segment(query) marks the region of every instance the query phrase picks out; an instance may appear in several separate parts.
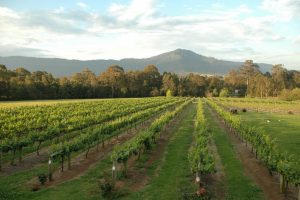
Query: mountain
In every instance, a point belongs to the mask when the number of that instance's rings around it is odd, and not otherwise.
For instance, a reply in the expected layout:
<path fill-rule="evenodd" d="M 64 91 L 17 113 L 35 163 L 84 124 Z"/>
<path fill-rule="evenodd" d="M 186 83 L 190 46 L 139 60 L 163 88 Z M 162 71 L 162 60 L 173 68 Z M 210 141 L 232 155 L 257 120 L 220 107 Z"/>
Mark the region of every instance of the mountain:
<path fill-rule="evenodd" d="M 77 60 L 71 60 L 55 58 L 40 58 L 16 56 L 6 57 L 0 57 L 0 63 L 6 65 L 8 69 L 14 69 L 21 66 L 31 71 L 46 71 L 56 76 L 68 76 L 81 71 L 85 68 L 88 68 L 98 75 L 100 72 L 105 71 L 108 66 L 113 65 L 118 65 L 122 67 L 126 70 L 140 70 L 150 64 L 156 65 L 161 73 L 165 71 L 185 74 L 186 73 L 192 72 L 204 74 L 214 74 L 221 75 L 225 74 L 232 69 L 237 69 L 241 66 L 243 62 L 237 62 L 220 60 L 210 57 L 206 57 L 189 50 L 179 49 L 173 51 L 164 53 L 153 57 L 140 59 L 129 58 L 118 60 L 89 60 L 85 61 Z M 270 71 L 272 64 L 257 63 L 263 72 Z"/>

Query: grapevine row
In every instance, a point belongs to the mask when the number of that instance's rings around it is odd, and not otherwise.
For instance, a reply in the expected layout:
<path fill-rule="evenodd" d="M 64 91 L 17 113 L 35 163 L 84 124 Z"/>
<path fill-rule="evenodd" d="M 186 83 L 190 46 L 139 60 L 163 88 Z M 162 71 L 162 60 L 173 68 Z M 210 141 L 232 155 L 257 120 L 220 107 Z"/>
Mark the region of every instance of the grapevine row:
<path fill-rule="evenodd" d="M 14 161 L 16 150 L 19 150 L 19 155 L 20 155 L 19 159 L 21 159 L 22 153 L 22 148 L 33 145 L 34 143 L 38 142 L 37 153 L 42 142 L 53 139 L 57 137 L 62 137 L 67 132 L 63 132 L 63 127 L 56 127 L 54 126 L 42 131 L 42 130 L 31 131 L 30 133 L 20 136 L 16 133 L 17 134 L 10 134 L 9 137 L 2 137 L 0 144 L 0 154 L 5 153 L 11 151 L 13 155 L 12 158 L 12 164 Z M 132 113 L 151 108 L 152 107 L 159 106 L 165 103 L 172 102 L 176 101 L 176 99 L 168 99 L 152 98 L 149 100 L 144 100 L 145 103 L 138 101 L 142 104 L 133 105 L 135 106 L 130 106 L 126 105 L 125 109 L 116 109 L 109 113 L 109 111 L 105 112 L 99 112 L 103 116 L 98 118 L 98 122 L 102 122 L 106 121 L 110 119 L 115 119 L 119 117 L 126 116 L 130 116 Z M 77 109 L 81 109 L 78 106 Z M 26 124 L 22 125 L 26 127 Z M 1 138 L 1 133 L 0 136 Z"/>
<path fill-rule="evenodd" d="M 202 100 L 199 100 L 197 106 L 197 111 L 195 123 L 195 128 L 194 141 L 195 141 L 193 145 L 190 149 L 189 151 L 188 158 L 190 166 L 192 173 L 195 173 L 196 177 L 196 182 L 198 182 L 200 187 L 201 179 L 201 175 L 209 174 L 215 171 L 215 163 L 211 152 L 209 149 L 209 142 L 210 136 L 209 131 L 207 126 L 207 122 L 204 115 L 203 104 Z"/>
<path fill-rule="evenodd" d="M 2 139 L 13 136 L 18 135 L 19 137 L 26 136 L 32 132 L 37 131 L 45 131 L 54 129 L 59 129 L 60 132 L 68 132 L 81 129 L 104 121 L 121 114 L 125 111 L 130 112 L 134 112 L 136 108 L 146 106 L 151 107 L 151 105 L 159 102 L 160 98 L 153 98 L 149 99 L 132 99 L 115 101 L 111 100 L 106 100 L 82 103 L 70 103 L 70 105 L 62 104 L 51 106 L 45 106 L 25 107 L 10 109 L 1 109 L 0 116 L 0 138 Z M 133 107 L 128 107 L 128 104 L 138 105 Z"/>
<path fill-rule="evenodd" d="M 282 152 L 279 152 L 274 140 L 271 139 L 270 136 L 260 129 L 246 124 L 242 124 L 240 117 L 232 115 L 230 112 L 226 111 L 222 108 L 215 102 L 211 100 L 207 100 L 210 106 L 216 110 L 219 115 L 223 118 L 227 126 L 234 130 L 238 133 L 241 139 L 243 139 L 246 145 L 251 144 L 252 152 L 256 151 L 255 152 L 256 157 L 258 157 L 264 162 L 270 173 L 274 172 L 278 172 L 281 176 L 281 186 L 280 188 L 281 192 L 285 193 L 287 189 L 288 183 L 292 183 L 296 186 L 300 186 L 300 168 L 299 170 L 300 163 L 292 156 Z"/>
<path fill-rule="evenodd" d="M 111 158 L 115 166 L 115 162 L 124 164 L 125 173 L 126 173 L 127 163 L 128 160 L 131 156 L 136 155 L 140 155 L 144 149 L 148 149 L 151 148 L 155 141 L 160 135 L 162 129 L 185 107 L 191 102 L 191 98 L 180 105 L 173 111 L 168 111 L 162 115 L 151 124 L 150 127 L 134 137 L 125 143 L 121 145 L 116 146 L 111 156 Z"/>
<path fill-rule="evenodd" d="M 137 123 L 146 119 L 150 116 L 156 113 L 169 107 L 177 104 L 183 101 L 182 100 L 179 100 L 164 104 L 158 107 L 154 107 L 144 110 L 138 112 L 130 115 L 121 117 L 114 120 L 110 122 L 102 124 L 98 127 L 91 130 L 83 133 L 76 137 L 68 141 L 58 144 L 52 146 L 51 155 L 68 156 L 68 168 L 70 168 L 71 157 L 71 153 L 76 152 L 82 150 L 86 150 L 86 158 L 90 148 L 97 145 L 97 150 L 100 143 L 104 146 L 104 141 L 108 138 L 113 136 L 118 133 L 120 129 L 122 129 L 134 126 Z"/>

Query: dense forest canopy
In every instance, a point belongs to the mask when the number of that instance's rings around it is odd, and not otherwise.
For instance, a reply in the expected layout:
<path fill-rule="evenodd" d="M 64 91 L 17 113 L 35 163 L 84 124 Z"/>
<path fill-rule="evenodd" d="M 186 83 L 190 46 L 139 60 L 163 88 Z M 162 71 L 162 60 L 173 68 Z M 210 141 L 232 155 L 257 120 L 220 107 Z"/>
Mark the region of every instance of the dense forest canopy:
<path fill-rule="evenodd" d="M 106 71 L 99 74 L 98 76 L 87 68 L 81 72 L 76 73 L 69 77 L 55 77 L 51 74 L 44 71 L 39 71 L 31 72 L 21 67 L 12 70 L 8 70 L 5 65 L 0 65 L 0 100 L 51 99 L 88 98 L 129 97 L 142 97 L 166 95 L 166 93 L 177 96 L 229 96 L 274 97 L 280 96 L 288 100 L 300 99 L 300 72 L 295 70 L 288 70 L 282 65 L 274 65 L 271 72 L 262 73 L 258 65 L 251 60 L 246 60 L 239 70 L 233 70 L 223 77 L 221 76 L 203 76 L 199 74 L 191 73 L 183 76 L 173 73 L 165 72 L 161 75 L 156 66 L 152 65 L 145 66 L 144 70 L 126 71 L 120 66 L 116 65 L 108 67 Z"/>

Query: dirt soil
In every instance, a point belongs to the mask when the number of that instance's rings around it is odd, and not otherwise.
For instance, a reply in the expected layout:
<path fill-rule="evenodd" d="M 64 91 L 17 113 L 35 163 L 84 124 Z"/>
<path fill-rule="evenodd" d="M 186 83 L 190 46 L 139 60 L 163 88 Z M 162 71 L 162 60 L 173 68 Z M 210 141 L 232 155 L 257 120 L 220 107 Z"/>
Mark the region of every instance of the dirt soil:
<path fill-rule="evenodd" d="M 270 175 L 267 169 L 262 162 L 255 158 L 255 155 L 251 153 L 251 150 L 247 148 L 245 144 L 241 141 L 239 139 L 224 123 L 222 119 L 218 116 L 216 112 L 209 107 L 209 111 L 210 111 L 217 122 L 218 122 L 219 126 L 223 128 L 228 134 L 234 147 L 239 159 L 240 159 L 244 168 L 245 174 L 252 178 L 258 186 L 263 190 L 264 198 L 270 200 L 274 200 L 297 199 L 293 193 L 294 192 L 290 192 L 286 197 L 279 192 L 279 182 L 278 177 Z"/>
<path fill-rule="evenodd" d="M 48 159 L 48 154 L 50 146 L 46 146 L 48 147 L 41 148 L 39 151 L 39 155 L 38 156 L 36 152 L 33 152 L 23 156 L 23 158 L 21 162 L 18 161 L 18 157 L 16 157 L 15 161 L 15 165 L 11 165 L 10 162 L 7 162 L 3 164 L 2 169 L 0 172 L 0 176 L 7 176 L 18 172 L 27 170 L 31 169 L 35 167 L 39 167 L 42 163 L 45 163 Z M 150 124 L 154 119 L 154 115 L 147 120 L 141 124 L 137 125 L 137 128 L 142 128 L 141 126 L 142 124 L 144 128 L 145 123 Z M 167 109 L 172 109 L 175 107 L 173 106 Z M 91 154 L 92 156 L 92 152 L 90 152 Z"/>
<path fill-rule="evenodd" d="M 97 146 L 91 148 L 88 154 L 88 158 L 86 158 L 86 152 L 83 152 L 74 158 L 72 158 L 71 165 L 71 170 L 67 170 L 67 162 L 65 162 L 64 167 L 63 173 L 59 168 L 53 173 L 52 178 L 53 176 L 53 181 L 46 183 L 44 187 L 50 187 L 57 185 L 61 183 L 81 176 L 88 170 L 96 164 L 105 157 L 108 153 L 112 151 L 115 145 L 123 143 L 131 138 L 135 135 L 141 130 L 147 127 L 155 120 L 157 115 L 151 117 L 147 120 L 139 124 L 134 128 L 126 130 L 117 137 L 114 137 L 105 141 L 105 145 L 103 149 L 101 143 L 99 146 L 99 150 L 97 153 Z M 27 183 L 28 187 L 32 187 L 39 184 L 37 178 L 34 178 Z"/>
<path fill-rule="evenodd" d="M 175 130 L 176 126 L 184 117 L 191 108 L 193 106 L 189 105 L 188 107 L 184 109 L 184 111 L 177 115 L 164 129 L 161 133 L 161 137 L 160 138 L 156 140 L 156 144 L 153 150 L 146 152 L 147 155 L 148 153 L 148 157 L 142 167 L 137 166 L 135 162 L 137 160 L 137 156 L 132 158 L 128 161 L 128 165 L 127 178 L 119 181 L 118 185 L 123 185 L 121 186 L 126 187 L 132 191 L 137 191 L 144 187 L 149 182 L 150 178 L 148 173 L 147 172 L 153 165 L 155 162 L 161 160 L 164 154 L 165 150 L 166 147 Z M 155 169 L 156 173 L 159 169 Z"/>
<path fill-rule="evenodd" d="M 225 174 L 223 166 L 216 146 L 213 140 L 211 140 L 209 146 L 210 150 L 213 154 L 214 160 L 215 158 L 215 163 L 216 173 L 211 174 L 206 177 L 205 178 L 205 183 L 207 183 L 207 186 L 209 190 L 213 195 L 215 199 L 222 199 L 225 197 L 226 191 L 226 185 L 221 184 L 224 182 L 225 178 Z"/>
<path fill-rule="evenodd" d="M 18 157 L 16 157 L 15 161 L 15 165 L 11 165 L 10 162 L 6 163 L 2 166 L 2 170 L 0 173 L 1 176 L 7 176 L 15 173 L 18 172 L 31 169 L 40 165 L 48 160 L 48 153 L 49 147 L 44 147 L 46 148 L 42 148 L 39 152 L 39 155 L 36 154 L 36 152 L 31 152 L 33 153 L 28 154 L 23 157 L 21 162 L 18 161 Z"/>

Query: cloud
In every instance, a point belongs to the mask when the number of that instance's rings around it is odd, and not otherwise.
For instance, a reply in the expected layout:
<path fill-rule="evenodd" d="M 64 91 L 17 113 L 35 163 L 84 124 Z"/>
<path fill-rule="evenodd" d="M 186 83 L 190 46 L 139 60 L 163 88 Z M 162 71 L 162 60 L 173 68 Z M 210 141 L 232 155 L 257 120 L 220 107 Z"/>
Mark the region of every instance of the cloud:
<path fill-rule="evenodd" d="M 20 16 L 14 11 L 8 8 L 4 7 L 0 7 L 0 18 L 1 16 L 0 20 L 1 19 L 6 17 L 16 19 L 20 19 Z"/>
<path fill-rule="evenodd" d="M 117 18 L 118 20 L 123 21 L 131 21 L 139 19 L 144 18 L 152 17 L 156 12 L 155 1 L 153 0 L 144 0 L 142 1 L 138 0 L 134 0 L 128 5 L 118 4 L 114 3 L 109 7 L 109 11 L 110 15 Z"/>
<path fill-rule="evenodd" d="M 7 56 L 17 55 L 20 56 L 26 56 L 43 57 L 47 57 L 51 56 L 48 51 L 42 49 L 30 48 L 20 46 L 8 45 L 0 45 L 0 55 L 4 57 Z"/>
<path fill-rule="evenodd" d="M 82 2 L 77 2 L 76 5 L 84 9 L 88 7 L 88 5 Z"/>
<path fill-rule="evenodd" d="M 272 48 L 275 44 L 285 40 L 287 36 L 275 29 L 279 16 L 278 12 L 259 16 L 248 16 L 255 12 L 245 4 L 229 9 L 225 9 L 220 5 L 202 10 L 196 14 L 166 15 L 161 12 L 162 8 L 158 1 L 152 0 L 141 1 L 133 0 L 128 4 L 111 3 L 106 12 L 101 12 L 90 9 L 80 9 L 87 6 L 77 4 L 80 8 L 67 9 L 62 7 L 53 10 L 18 12 L 8 8 L 0 7 L 0 27 L 1 31 L 0 48 L 4 45 L 14 46 L 18 49 L 26 46 L 32 48 L 30 52 L 35 56 L 43 54 L 51 54 L 57 57 L 76 59 L 88 59 L 136 57 L 146 57 L 155 55 L 162 52 L 175 49 L 179 47 L 193 50 L 201 54 L 226 59 L 243 60 L 250 57 L 264 61 L 264 54 L 269 55 L 275 54 L 279 48 Z M 267 6 L 272 1 L 264 0 L 262 5 Z M 287 3 L 280 3 L 291 9 Z M 20 52 L 10 50 L 11 54 Z M 285 2 L 293 0 L 280 0 Z M 297 13 L 292 14 L 294 18 Z M 43 47 L 44 52 L 39 48 Z"/>
<path fill-rule="evenodd" d="M 300 35 L 295 38 L 295 43 L 300 43 Z"/>
<path fill-rule="evenodd" d="M 30 30 L 35 31 L 42 29 L 56 33 L 71 34 L 79 34 L 85 32 L 84 27 L 78 25 L 84 23 L 90 17 L 89 13 L 82 11 L 74 10 L 66 11 L 62 8 L 56 9 L 52 11 L 44 12 L 46 11 L 24 12 L 17 12 L 8 8 L 0 7 L 0 21 L 1 29 L 5 31 L 10 28 L 15 30 L 13 34 L 20 34 L 24 31 Z"/>
<path fill-rule="evenodd" d="M 59 13 L 63 13 L 65 10 L 66 9 L 62 6 L 60 6 L 60 7 L 54 10 L 53 12 L 59 14 Z"/>
<path fill-rule="evenodd" d="M 272 14 L 276 16 L 277 16 L 277 20 L 289 21 L 294 18 L 299 19 L 300 19 L 300 1 L 298 0 L 263 0 L 261 6 L 263 10 L 267 11 Z"/>
<path fill-rule="evenodd" d="M 285 68 L 286 67 L 290 69 L 298 69 L 299 71 L 300 63 L 300 52 L 288 51 L 287 53 L 283 53 L 268 55 L 264 55 L 264 60 L 266 60 L 268 62 L 275 64 L 285 64 Z M 290 61 L 285 63 L 282 61 L 288 61 L 286 60 Z"/>

